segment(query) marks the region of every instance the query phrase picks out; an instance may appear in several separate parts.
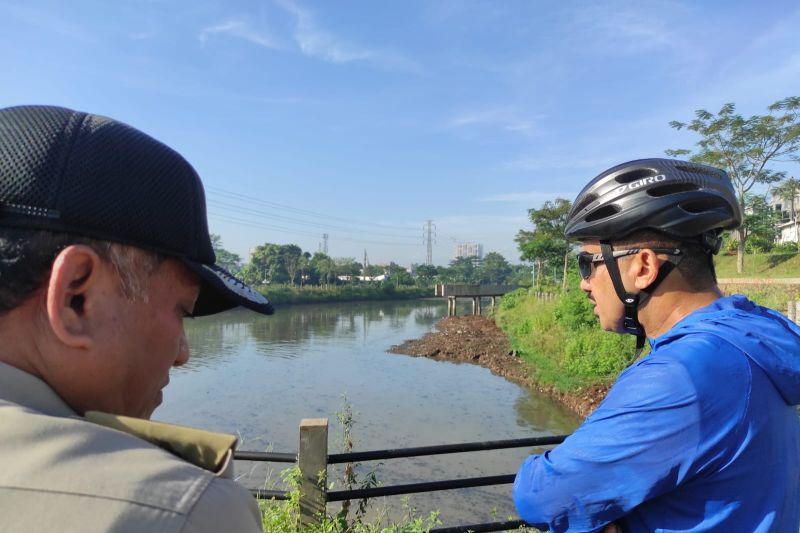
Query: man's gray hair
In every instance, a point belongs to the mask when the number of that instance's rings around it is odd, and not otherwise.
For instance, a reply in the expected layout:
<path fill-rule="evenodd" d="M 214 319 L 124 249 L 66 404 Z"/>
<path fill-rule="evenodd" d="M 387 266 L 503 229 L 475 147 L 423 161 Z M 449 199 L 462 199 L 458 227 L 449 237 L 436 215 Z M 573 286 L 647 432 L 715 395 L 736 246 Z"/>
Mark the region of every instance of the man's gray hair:
<path fill-rule="evenodd" d="M 37 230 L 6 228 L 0 228 L 0 315 L 17 307 L 33 295 L 47 280 L 51 272 L 53 261 L 62 250 L 71 245 L 87 245 L 103 259 L 114 267 L 120 279 L 120 290 L 125 297 L 132 300 L 145 297 L 150 278 L 165 259 L 163 255 L 136 247 L 112 242 L 96 240 L 69 234 Z"/>

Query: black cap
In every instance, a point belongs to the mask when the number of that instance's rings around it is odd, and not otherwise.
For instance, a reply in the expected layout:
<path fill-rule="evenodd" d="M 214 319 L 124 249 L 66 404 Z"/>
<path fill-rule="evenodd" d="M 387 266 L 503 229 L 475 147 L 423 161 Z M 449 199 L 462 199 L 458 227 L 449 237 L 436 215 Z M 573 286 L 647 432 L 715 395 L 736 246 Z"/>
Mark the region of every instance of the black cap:
<path fill-rule="evenodd" d="M 0 109 L 0 226 L 46 230 L 131 245 L 179 259 L 202 279 L 201 288 L 194 314 L 198 316 L 214 314 L 240 305 L 264 314 L 272 314 L 274 308 L 265 297 L 217 265 L 208 230 L 204 190 L 196 171 L 181 155 L 157 140 L 125 124 L 106 117 L 50 106 L 23 106 Z"/>

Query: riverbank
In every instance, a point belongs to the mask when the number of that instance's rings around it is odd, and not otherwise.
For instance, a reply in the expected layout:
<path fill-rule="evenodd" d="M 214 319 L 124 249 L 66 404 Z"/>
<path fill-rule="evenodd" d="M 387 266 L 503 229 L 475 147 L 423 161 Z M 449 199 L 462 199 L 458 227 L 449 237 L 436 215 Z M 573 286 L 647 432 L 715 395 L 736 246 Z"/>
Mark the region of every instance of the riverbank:
<path fill-rule="evenodd" d="M 360 284 L 358 285 L 303 286 L 274 285 L 270 286 L 262 286 L 257 289 L 268 298 L 272 304 L 277 306 L 286 305 L 338 302 L 365 301 L 406 300 L 422 298 L 433 295 L 433 289 L 428 287 L 416 287 L 384 285 Z"/>
<path fill-rule="evenodd" d="M 509 340 L 505 333 L 497 327 L 493 320 L 485 317 L 468 315 L 460 317 L 447 317 L 437 323 L 434 331 L 419 339 L 408 340 L 389 349 L 392 353 L 481 365 L 493 373 L 525 387 L 545 394 L 557 400 L 578 414 L 585 417 L 593 411 L 606 395 L 609 386 L 602 384 L 594 384 L 576 388 L 570 391 L 559 390 L 555 386 L 538 382 L 530 365 L 511 349 Z"/>

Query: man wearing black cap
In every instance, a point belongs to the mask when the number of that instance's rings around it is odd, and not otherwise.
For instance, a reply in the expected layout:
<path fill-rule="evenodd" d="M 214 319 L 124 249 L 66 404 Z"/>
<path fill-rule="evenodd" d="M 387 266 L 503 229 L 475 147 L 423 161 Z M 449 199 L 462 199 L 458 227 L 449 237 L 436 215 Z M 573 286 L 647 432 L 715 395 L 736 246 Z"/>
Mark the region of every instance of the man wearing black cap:
<path fill-rule="evenodd" d="M 183 365 L 189 357 L 182 318 L 212 314 L 240 305 L 268 315 L 273 311 L 268 300 L 217 266 L 208 234 L 203 187 L 193 168 L 178 153 L 134 128 L 105 117 L 45 105 L 0 109 L 0 429 L 0 530 L 7 532 L 54 531 L 162 531 L 167 532 L 262 531 L 255 499 L 230 479 L 235 437 L 146 421 L 161 402 L 170 367 Z"/>

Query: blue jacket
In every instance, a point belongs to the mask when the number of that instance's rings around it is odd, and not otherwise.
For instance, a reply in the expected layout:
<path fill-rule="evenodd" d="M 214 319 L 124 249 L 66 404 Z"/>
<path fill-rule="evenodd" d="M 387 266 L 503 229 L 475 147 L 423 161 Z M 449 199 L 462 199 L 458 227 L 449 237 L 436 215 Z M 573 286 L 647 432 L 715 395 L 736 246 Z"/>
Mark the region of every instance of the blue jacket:
<path fill-rule="evenodd" d="M 753 304 L 741 295 L 723 298 L 688 315 L 665 334 L 650 341 L 652 352 L 622 373 L 598 408 L 563 444 L 552 450 L 526 459 L 516 477 L 513 490 L 514 501 L 522 519 L 544 530 L 577 532 L 596 531 L 614 520 L 627 532 L 658 531 L 797 532 L 800 525 L 800 420 L 795 406 L 800 402 L 800 329 L 777 312 Z"/>

